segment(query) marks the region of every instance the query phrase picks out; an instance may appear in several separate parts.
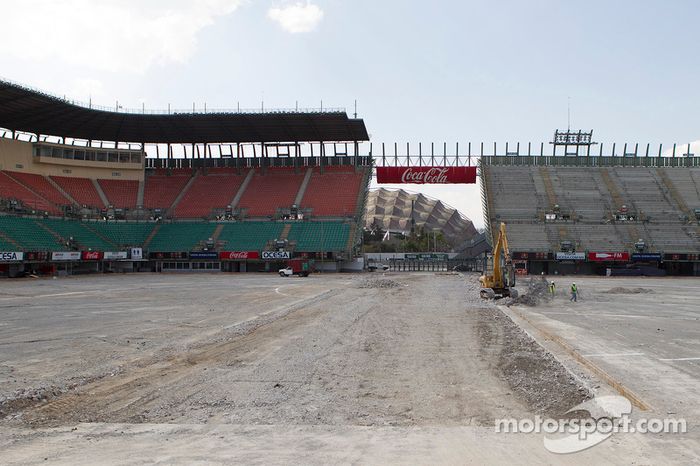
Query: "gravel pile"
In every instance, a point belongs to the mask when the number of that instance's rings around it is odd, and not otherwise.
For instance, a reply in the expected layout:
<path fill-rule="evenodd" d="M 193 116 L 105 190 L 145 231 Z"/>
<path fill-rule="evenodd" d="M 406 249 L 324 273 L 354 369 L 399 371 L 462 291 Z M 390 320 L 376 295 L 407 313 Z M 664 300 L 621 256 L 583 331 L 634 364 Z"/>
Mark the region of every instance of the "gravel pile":
<path fill-rule="evenodd" d="M 495 370 L 519 398 L 523 399 L 536 413 L 554 417 L 566 417 L 565 413 L 572 407 L 593 396 L 588 388 L 571 374 L 563 365 L 504 314 L 499 310 L 481 310 L 479 314 L 480 321 L 478 331 L 482 349 L 502 345 Z"/>
<path fill-rule="evenodd" d="M 616 287 L 606 291 L 605 293 L 612 294 L 643 294 L 654 293 L 654 291 L 650 289 L 642 288 L 634 288 Z"/>
<path fill-rule="evenodd" d="M 359 281 L 356 288 L 383 289 L 399 288 L 404 286 L 394 280 L 382 278 L 364 278 Z"/>
<path fill-rule="evenodd" d="M 548 287 L 548 281 L 543 277 L 538 278 L 532 278 L 529 280 L 527 292 L 521 294 L 515 299 L 509 299 L 506 303 L 507 306 L 515 305 L 518 304 L 533 307 L 538 305 L 541 301 L 550 299 Z"/>

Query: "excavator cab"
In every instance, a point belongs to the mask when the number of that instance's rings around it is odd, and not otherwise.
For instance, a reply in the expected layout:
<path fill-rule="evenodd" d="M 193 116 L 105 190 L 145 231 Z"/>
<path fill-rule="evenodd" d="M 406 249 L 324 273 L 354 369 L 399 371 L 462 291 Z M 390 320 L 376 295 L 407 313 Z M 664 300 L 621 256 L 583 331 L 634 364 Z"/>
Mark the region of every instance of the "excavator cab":
<path fill-rule="evenodd" d="M 518 294 L 515 288 L 515 272 L 509 252 L 505 223 L 501 223 L 497 239 L 494 245 L 492 254 L 489 258 L 486 271 L 480 278 L 480 283 L 481 287 L 480 294 L 483 299 L 498 299 L 506 297 L 517 298 Z"/>

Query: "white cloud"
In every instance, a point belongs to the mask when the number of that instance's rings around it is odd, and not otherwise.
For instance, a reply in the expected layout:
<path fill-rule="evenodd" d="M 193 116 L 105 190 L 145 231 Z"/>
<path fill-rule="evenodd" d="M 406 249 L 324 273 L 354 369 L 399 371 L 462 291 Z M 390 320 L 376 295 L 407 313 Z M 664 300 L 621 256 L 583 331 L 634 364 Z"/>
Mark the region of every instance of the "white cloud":
<path fill-rule="evenodd" d="M 48 59 L 105 71 L 120 71 L 141 72 L 154 64 L 185 63 L 196 51 L 198 33 L 204 28 L 214 23 L 217 18 L 232 13 L 244 0 L 154 0 L 150 1 L 128 0 L 13 0 L 1 3 L 2 25 L 0 29 L 0 55 L 35 61 Z"/>
<path fill-rule="evenodd" d="M 290 33 L 304 33 L 313 31 L 323 18 L 324 13 L 320 7 L 309 2 L 304 3 L 299 2 L 282 7 L 271 7 L 268 11 L 268 17 L 279 24 L 284 30 Z"/>
<path fill-rule="evenodd" d="M 687 153 L 688 153 L 688 146 L 690 146 L 690 153 L 696 157 L 700 156 L 700 139 L 692 142 L 684 144 L 677 144 L 675 153 L 676 157 L 679 157 Z M 673 156 L 673 145 L 664 145 L 662 155 L 668 157 Z M 653 155 L 653 149 L 652 152 Z"/>

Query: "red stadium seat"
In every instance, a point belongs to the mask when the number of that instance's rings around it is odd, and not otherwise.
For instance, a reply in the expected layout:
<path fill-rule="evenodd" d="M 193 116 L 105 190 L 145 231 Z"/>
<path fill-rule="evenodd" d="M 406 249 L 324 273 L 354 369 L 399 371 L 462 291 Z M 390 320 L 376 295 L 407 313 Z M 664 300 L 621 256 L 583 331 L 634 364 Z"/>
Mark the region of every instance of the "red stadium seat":
<path fill-rule="evenodd" d="M 170 173 L 166 170 L 161 169 L 146 178 L 144 192 L 144 207 L 152 209 L 157 208 L 166 209 L 170 208 L 180 192 L 184 189 L 192 174 L 191 170 L 172 170 Z"/>
<path fill-rule="evenodd" d="M 137 200 L 139 185 L 139 181 L 131 180 L 99 179 L 98 182 L 111 205 L 117 208 L 135 208 L 137 204 Z"/>
<path fill-rule="evenodd" d="M 55 182 L 75 200 L 81 205 L 102 208 L 106 207 L 103 203 L 91 180 L 87 178 L 78 178 L 58 176 L 51 176 L 51 179 Z"/>
<path fill-rule="evenodd" d="M 46 211 L 55 214 L 60 214 L 60 210 L 53 204 L 29 189 L 11 177 L 3 170 L 0 174 L 0 197 L 7 199 L 15 199 L 22 202 L 25 208 L 30 209 L 34 209 L 40 211 Z"/>
<path fill-rule="evenodd" d="M 13 178 L 46 200 L 59 206 L 72 204 L 69 199 L 68 199 L 48 181 L 46 177 L 36 174 L 16 172 L 10 172 L 6 172 Z"/>
<path fill-rule="evenodd" d="M 179 218 L 200 218 L 209 217 L 213 209 L 224 209 L 229 205 L 238 191 L 245 177 L 244 175 L 226 174 L 211 174 L 198 176 L 175 208 L 175 216 Z"/>
<path fill-rule="evenodd" d="M 276 214 L 278 208 L 290 208 L 294 202 L 305 176 L 304 170 L 296 174 L 293 169 L 281 168 L 268 169 L 264 175 L 260 172 L 256 172 L 241 199 L 238 207 L 247 210 L 248 217 L 262 217 Z"/>
<path fill-rule="evenodd" d="M 359 195 L 363 178 L 363 172 L 356 173 L 353 167 L 336 166 L 325 168 L 323 175 L 316 167 L 310 180 L 301 203 L 300 208 L 313 208 L 313 216 L 344 216 L 353 215 L 357 212 Z"/>

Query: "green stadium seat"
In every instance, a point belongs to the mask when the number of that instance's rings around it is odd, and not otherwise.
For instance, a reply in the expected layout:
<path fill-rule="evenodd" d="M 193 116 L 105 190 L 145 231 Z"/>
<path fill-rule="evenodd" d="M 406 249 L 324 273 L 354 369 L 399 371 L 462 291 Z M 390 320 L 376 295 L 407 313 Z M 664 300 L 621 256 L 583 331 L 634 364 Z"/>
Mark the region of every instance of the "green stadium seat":
<path fill-rule="evenodd" d="M 7 216 L 0 216 L 0 230 L 8 237 L 17 243 L 21 245 L 24 251 L 63 251 L 67 249 L 57 238 L 48 231 L 38 225 L 41 219 L 26 218 Z M 17 249 L 13 245 L 12 250 Z"/>
<path fill-rule="evenodd" d="M 170 224 L 161 224 L 159 229 L 150 242 L 146 249 L 152 252 L 166 252 L 189 251 L 193 250 L 201 241 L 205 241 L 212 236 L 217 226 L 215 223 L 195 223 L 179 222 Z"/>
<path fill-rule="evenodd" d="M 225 224 L 218 240 L 224 243 L 222 248 L 228 251 L 258 251 L 264 249 L 268 241 L 280 238 L 285 224 L 273 222 L 245 222 L 243 223 L 237 223 Z"/>
<path fill-rule="evenodd" d="M 105 240 L 98 235 L 89 227 L 87 223 L 73 220 L 51 219 L 43 219 L 37 221 L 42 223 L 52 231 L 56 233 L 66 240 L 72 237 L 77 243 L 80 249 L 89 249 L 103 251 L 108 251 L 115 250 L 116 245 Z"/>
<path fill-rule="evenodd" d="M 348 223 L 334 222 L 305 222 L 301 223 L 293 223 L 288 236 L 290 242 L 295 241 L 296 245 L 295 250 L 301 252 L 342 251 L 346 250 L 350 232 L 350 227 Z"/>
<path fill-rule="evenodd" d="M 155 227 L 154 223 L 109 222 L 90 222 L 85 224 L 85 227 L 92 230 L 106 240 L 120 249 L 131 247 L 138 247 L 142 246 Z"/>

